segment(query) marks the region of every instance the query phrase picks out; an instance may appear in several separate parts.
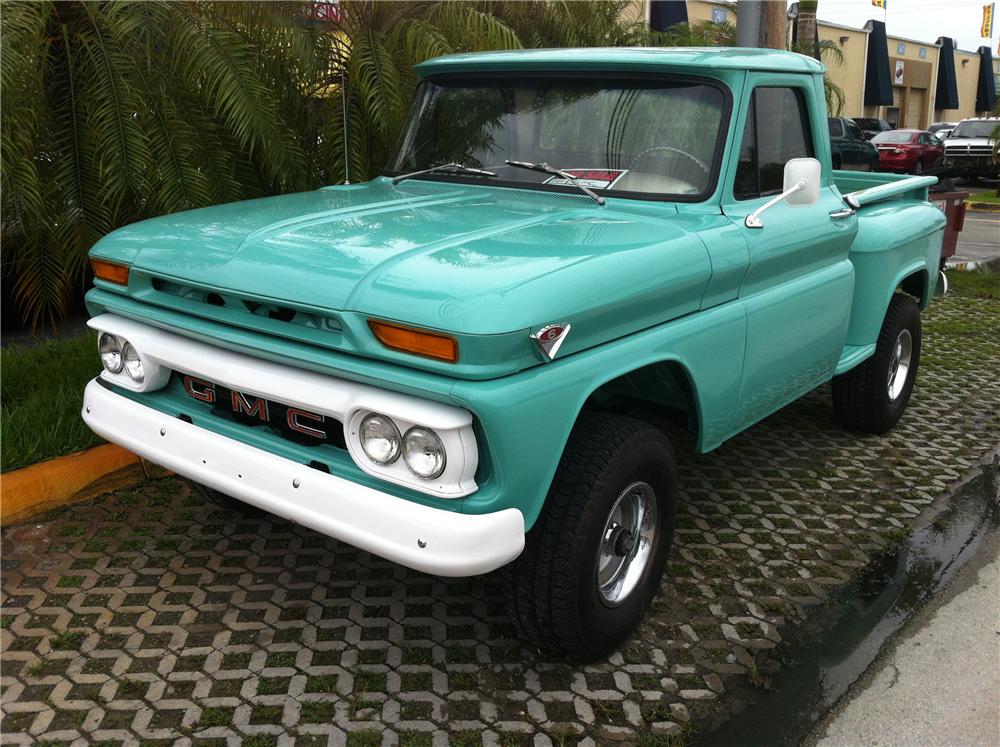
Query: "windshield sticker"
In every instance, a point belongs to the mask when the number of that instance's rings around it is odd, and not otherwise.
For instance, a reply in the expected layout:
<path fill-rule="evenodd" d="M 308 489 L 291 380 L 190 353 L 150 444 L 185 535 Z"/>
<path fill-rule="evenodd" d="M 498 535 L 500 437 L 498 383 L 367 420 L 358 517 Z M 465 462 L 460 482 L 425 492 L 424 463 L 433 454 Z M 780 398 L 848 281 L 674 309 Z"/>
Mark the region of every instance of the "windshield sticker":
<path fill-rule="evenodd" d="M 629 170 L 583 169 L 561 169 L 566 173 L 574 177 L 575 182 L 559 176 L 553 176 L 542 183 L 561 186 L 570 186 L 574 183 L 594 189 L 609 189 Z"/>

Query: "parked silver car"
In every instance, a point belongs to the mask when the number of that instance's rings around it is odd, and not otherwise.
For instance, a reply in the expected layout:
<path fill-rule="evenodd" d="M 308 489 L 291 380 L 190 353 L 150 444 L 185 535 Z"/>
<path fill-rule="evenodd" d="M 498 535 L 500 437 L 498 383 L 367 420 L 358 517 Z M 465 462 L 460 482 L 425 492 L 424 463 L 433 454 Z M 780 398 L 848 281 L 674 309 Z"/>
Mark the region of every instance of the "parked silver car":
<path fill-rule="evenodd" d="M 945 142 L 945 150 L 944 165 L 951 170 L 953 176 L 968 177 L 1000 177 L 1000 164 L 994 154 L 995 138 L 991 135 L 1000 125 L 1000 117 L 988 117 L 986 118 L 971 118 L 963 120 L 956 126 Z"/>

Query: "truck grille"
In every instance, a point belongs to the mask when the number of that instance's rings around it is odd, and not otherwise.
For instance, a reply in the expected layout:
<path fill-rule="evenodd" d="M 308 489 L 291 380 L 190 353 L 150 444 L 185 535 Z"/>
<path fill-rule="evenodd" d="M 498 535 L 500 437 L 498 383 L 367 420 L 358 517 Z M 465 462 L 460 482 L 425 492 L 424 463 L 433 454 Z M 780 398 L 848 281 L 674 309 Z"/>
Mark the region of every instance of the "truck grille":
<path fill-rule="evenodd" d="M 963 157 L 967 156 L 974 157 L 987 157 L 992 155 L 992 147 L 989 145 L 972 145 L 968 144 L 954 145 L 948 144 L 945 151 L 946 156 L 955 157 Z"/>
<path fill-rule="evenodd" d="M 137 289 L 133 294 L 136 299 L 185 313 L 239 327 L 338 350 L 351 349 L 344 337 L 344 325 L 336 312 L 321 311 L 269 300 L 249 297 L 228 291 L 159 277 L 140 271 L 134 273 Z"/>

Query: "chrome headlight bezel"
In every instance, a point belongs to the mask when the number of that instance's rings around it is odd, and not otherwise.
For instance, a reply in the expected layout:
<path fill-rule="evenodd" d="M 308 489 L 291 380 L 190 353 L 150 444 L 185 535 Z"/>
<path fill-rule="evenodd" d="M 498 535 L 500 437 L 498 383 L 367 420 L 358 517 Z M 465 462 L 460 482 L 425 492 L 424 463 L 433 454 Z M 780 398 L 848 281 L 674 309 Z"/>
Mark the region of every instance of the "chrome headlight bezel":
<path fill-rule="evenodd" d="M 390 465 L 400 458 L 403 440 L 398 427 L 389 416 L 380 413 L 372 412 L 363 418 L 359 426 L 358 435 L 362 450 L 369 459 L 376 464 L 383 466 Z M 388 452 L 383 456 L 369 448 L 369 442 L 372 438 L 377 439 L 384 439 L 388 445 Z"/>
<path fill-rule="evenodd" d="M 419 478 L 426 480 L 433 480 L 440 476 L 444 471 L 447 465 L 447 452 L 440 438 L 433 429 L 417 426 L 413 426 L 407 430 L 403 437 L 402 449 L 404 462 L 409 470 Z M 430 458 L 430 465 L 423 464 L 420 459 L 421 454 L 426 458 Z"/>
<path fill-rule="evenodd" d="M 126 341 L 122 348 L 122 357 L 124 362 L 122 367 L 126 375 L 136 384 L 141 385 L 145 379 L 145 371 L 141 357 L 135 347 L 130 342 Z"/>
<path fill-rule="evenodd" d="M 116 336 L 106 332 L 101 332 L 98 338 L 98 350 L 103 369 L 111 374 L 118 374 L 122 371 L 124 364 L 123 346 L 121 340 Z"/>
<path fill-rule="evenodd" d="M 373 402 L 379 409 L 360 407 L 352 411 L 345 420 L 345 438 L 349 452 L 357 465 L 365 472 L 381 479 L 439 497 L 452 498 L 464 496 L 477 489 L 475 475 L 478 465 L 478 446 L 470 415 L 456 410 L 444 417 L 429 417 L 426 421 L 420 416 L 432 413 L 441 415 L 440 406 L 435 403 L 426 403 L 427 412 L 421 412 L 424 408 L 412 411 L 384 407 L 388 402 Z M 398 456 L 391 463 L 381 464 L 369 457 L 362 445 L 361 424 L 372 414 L 387 416 L 391 420 L 400 434 L 407 434 L 431 432 L 440 445 L 441 459 L 436 469 L 423 476 L 405 458 L 405 435 L 400 437 L 400 448 Z"/>
<path fill-rule="evenodd" d="M 95 325 L 90 325 L 98 331 L 98 348 L 101 359 L 102 367 L 100 378 L 116 386 L 138 393 L 153 391 L 164 388 L 169 380 L 171 369 L 143 352 L 143 340 L 110 331 Z M 110 348 L 112 339 L 119 352 L 119 358 L 117 367 L 108 367 L 101 347 Z"/>

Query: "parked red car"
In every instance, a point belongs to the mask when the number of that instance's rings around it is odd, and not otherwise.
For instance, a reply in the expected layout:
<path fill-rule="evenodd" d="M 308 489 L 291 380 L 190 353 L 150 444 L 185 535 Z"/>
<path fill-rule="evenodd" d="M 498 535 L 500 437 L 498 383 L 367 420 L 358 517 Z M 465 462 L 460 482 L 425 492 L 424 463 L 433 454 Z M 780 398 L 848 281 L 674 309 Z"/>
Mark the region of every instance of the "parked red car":
<path fill-rule="evenodd" d="M 944 144 L 930 132 L 922 130 L 901 129 L 883 132 L 872 138 L 871 143 L 876 146 L 879 157 L 879 168 L 883 171 L 889 171 L 921 174 L 927 169 L 939 165 L 944 155 Z"/>

